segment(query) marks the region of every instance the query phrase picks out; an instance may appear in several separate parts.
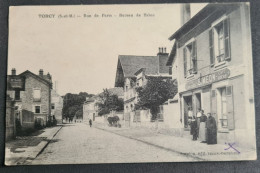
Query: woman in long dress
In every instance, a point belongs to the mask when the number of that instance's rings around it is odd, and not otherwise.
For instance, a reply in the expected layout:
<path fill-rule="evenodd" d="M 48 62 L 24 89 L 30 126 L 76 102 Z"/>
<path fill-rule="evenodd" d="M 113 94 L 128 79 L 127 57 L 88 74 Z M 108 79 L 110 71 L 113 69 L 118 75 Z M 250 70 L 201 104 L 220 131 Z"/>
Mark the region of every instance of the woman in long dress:
<path fill-rule="evenodd" d="M 193 136 L 192 140 L 195 140 L 193 141 L 197 140 L 198 135 L 197 134 L 197 130 L 198 126 L 197 128 L 197 122 L 195 116 L 193 116 L 191 120 L 191 125 L 190 123 L 191 129 L 191 135 Z"/>
<path fill-rule="evenodd" d="M 207 132 L 207 144 L 217 144 L 217 127 L 215 118 L 210 114 L 212 113 L 208 113 L 208 117 L 206 122 Z"/>
<path fill-rule="evenodd" d="M 201 110 L 201 114 L 202 114 L 200 118 L 199 131 L 199 140 L 202 142 L 206 142 L 206 131 L 207 133 L 206 128 L 206 126 L 207 116 L 205 115 L 203 110 Z"/>

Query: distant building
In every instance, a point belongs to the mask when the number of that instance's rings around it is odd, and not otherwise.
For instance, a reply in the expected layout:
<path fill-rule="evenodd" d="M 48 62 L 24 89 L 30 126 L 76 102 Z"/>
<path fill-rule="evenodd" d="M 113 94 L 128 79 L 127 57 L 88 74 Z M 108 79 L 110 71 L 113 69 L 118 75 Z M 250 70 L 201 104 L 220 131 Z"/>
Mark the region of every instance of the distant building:
<path fill-rule="evenodd" d="M 12 68 L 12 74 L 7 76 L 7 94 L 11 97 L 13 101 L 15 101 L 16 116 L 20 121 L 23 128 L 34 128 L 34 123 L 36 119 L 41 121 L 42 125 L 46 125 L 47 120 L 49 115 L 51 115 L 51 99 L 52 79 L 50 74 L 44 75 L 42 68 L 37 75 L 33 73 L 28 70 L 16 76 L 16 70 Z"/>
<path fill-rule="evenodd" d="M 146 56 L 124 55 L 119 55 L 118 60 L 116 76 L 115 83 L 115 87 L 124 87 L 124 113 L 126 124 L 135 121 L 139 121 L 136 117 L 133 112 L 135 109 L 135 105 L 137 102 L 137 98 L 136 87 L 145 85 L 148 77 L 157 76 L 157 77 L 162 76 L 166 76 L 171 79 L 170 72 L 171 68 L 167 67 L 166 65 L 168 58 L 168 53 L 166 53 L 166 48 L 159 48 L 159 53 L 155 56 Z"/>
<path fill-rule="evenodd" d="M 54 116 L 55 116 L 55 118 L 59 124 L 62 123 L 62 116 L 63 102 L 63 98 L 58 94 L 56 90 L 51 90 L 51 115 Z"/>
<path fill-rule="evenodd" d="M 87 98 L 83 105 L 83 122 L 87 122 L 91 119 L 93 121 L 95 121 L 95 117 L 98 116 L 98 106 L 96 104 L 98 99 L 97 96 L 94 96 L 90 98 Z"/>
<path fill-rule="evenodd" d="M 135 92 L 136 83 L 137 81 L 137 85 L 142 85 L 144 81 L 140 81 L 140 79 L 145 81 L 145 77 L 139 78 L 138 79 L 135 73 L 139 71 L 141 76 L 145 73 L 146 76 L 153 75 L 166 75 L 170 73 L 171 68 L 167 67 L 166 63 L 168 59 L 168 53 L 166 53 L 166 48 L 159 48 L 159 53 L 155 56 L 145 56 L 123 55 L 119 55 L 118 60 L 116 76 L 115 83 L 115 87 L 124 87 L 124 113 L 128 113 L 134 110 L 135 103 L 137 102 L 136 91 Z"/>

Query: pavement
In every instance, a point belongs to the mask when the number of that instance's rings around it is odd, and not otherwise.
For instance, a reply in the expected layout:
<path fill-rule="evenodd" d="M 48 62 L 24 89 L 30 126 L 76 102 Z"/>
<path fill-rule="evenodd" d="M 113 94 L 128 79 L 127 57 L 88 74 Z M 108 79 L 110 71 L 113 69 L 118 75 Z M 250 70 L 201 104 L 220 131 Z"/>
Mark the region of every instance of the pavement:
<path fill-rule="evenodd" d="M 125 163 L 148 162 L 176 162 L 181 160 L 190 161 L 196 161 L 196 159 L 174 152 L 162 149 L 155 146 L 131 139 L 106 131 L 97 128 L 89 127 L 89 125 L 82 123 L 74 123 L 72 124 L 66 124 L 53 139 L 40 155 L 30 163 L 31 165 L 60 164 L 80 164 L 113 163 Z"/>
<path fill-rule="evenodd" d="M 5 165 L 9 166 L 16 165 L 24 165 L 29 164 L 33 160 L 40 154 L 53 138 L 59 131 L 62 127 L 62 125 L 56 125 L 58 126 L 46 128 L 38 131 L 29 136 L 17 137 L 16 138 L 16 139 L 6 142 L 5 153 Z"/>
<path fill-rule="evenodd" d="M 248 148 L 239 148 L 234 145 L 230 144 L 221 144 L 209 145 L 205 143 L 201 143 L 200 141 L 191 141 L 191 135 L 189 139 L 186 135 L 186 137 L 178 137 L 163 133 L 158 131 L 158 130 L 142 127 L 124 128 L 110 127 L 106 124 L 98 123 L 93 123 L 93 127 L 116 134 L 121 136 L 151 145 L 155 147 L 170 151 L 175 152 L 182 155 L 193 158 L 197 161 L 222 161 L 245 160 L 256 160 L 257 156 L 256 155 L 256 150 Z M 186 161 L 184 160 L 178 160 L 181 161 Z"/>

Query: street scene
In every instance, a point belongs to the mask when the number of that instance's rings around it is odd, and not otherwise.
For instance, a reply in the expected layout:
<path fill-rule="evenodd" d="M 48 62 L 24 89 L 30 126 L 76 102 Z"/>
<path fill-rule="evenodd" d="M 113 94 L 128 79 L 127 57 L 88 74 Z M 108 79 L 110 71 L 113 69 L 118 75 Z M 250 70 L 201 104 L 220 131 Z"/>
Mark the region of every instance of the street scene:
<path fill-rule="evenodd" d="M 121 6 L 105 6 L 57 7 L 34 7 L 12 7 L 10 14 L 10 43 L 7 82 L 6 103 L 6 133 L 5 164 L 9 166 L 16 165 L 84 164 L 107 163 L 177 162 L 229 161 L 256 160 L 255 120 L 250 17 L 250 7 L 249 3 L 187 4 L 164 4 Z M 34 24 L 25 33 L 24 26 L 30 25 L 33 20 Z M 20 18 L 23 13 L 29 16 L 24 21 Z"/>

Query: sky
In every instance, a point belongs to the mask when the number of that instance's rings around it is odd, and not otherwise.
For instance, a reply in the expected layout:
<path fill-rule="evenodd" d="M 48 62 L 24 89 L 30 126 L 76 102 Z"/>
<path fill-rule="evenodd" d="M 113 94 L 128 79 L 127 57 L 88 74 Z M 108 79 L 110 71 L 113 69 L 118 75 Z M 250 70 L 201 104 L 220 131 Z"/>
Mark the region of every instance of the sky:
<path fill-rule="evenodd" d="M 8 66 L 8 74 L 10 74 L 12 68 L 16 68 L 17 75 L 28 69 L 35 74 L 39 74 L 39 69 L 43 69 L 44 74 L 51 73 L 53 82 L 59 94 L 86 92 L 93 94 L 101 93 L 104 88 L 110 88 L 114 87 L 118 55 L 135 55 L 156 56 L 159 47 L 166 47 L 169 54 L 174 43 L 167 39 L 176 31 L 180 28 L 180 4 L 145 4 L 143 5 L 92 5 L 62 6 L 19 6 L 10 8 L 9 21 Z M 191 4 L 191 14 L 192 16 L 207 4 Z M 59 15 L 65 16 L 71 14 L 76 16 L 73 18 L 58 18 Z M 132 14 L 134 17 L 119 17 L 121 14 Z M 96 13 L 100 17 L 93 17 Z M 149 17 L 145 17 L 144 14 L 149 14 Z M 135 16 L 140 13 L 140 17 Z M 91 15 L 91 17 L 83 17 L 87 16 Z"/>

